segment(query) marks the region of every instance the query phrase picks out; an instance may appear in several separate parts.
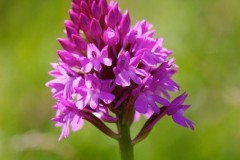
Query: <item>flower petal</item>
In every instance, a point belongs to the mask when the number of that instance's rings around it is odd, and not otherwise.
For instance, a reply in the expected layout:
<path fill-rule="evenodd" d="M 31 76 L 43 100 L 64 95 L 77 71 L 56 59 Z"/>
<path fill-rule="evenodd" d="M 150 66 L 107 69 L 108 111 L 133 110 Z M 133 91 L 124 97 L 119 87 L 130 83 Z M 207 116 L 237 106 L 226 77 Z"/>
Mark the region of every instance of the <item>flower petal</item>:
<path fill-rule="evenodd" d="M 98 103 L 98 98 L 96 94 L 93 94 L 90 100 L 90 103 L 89 104 L 92 109 L 96 109 L 98 107 L 99 101 Z"/>
<path fill-rule="evenodd" d="M 188 95 L 184 92 L 185 93 L 183 93 L 179 96 L 173 100 L 171 104 L 173 105 L 182 104 L 184 102 Z"/>
<path fill-rule="evenodd" d="M 136 75 L 137 74 L 133 72 L 129 72 L 129 75 L 132 80 L 137 84 L 141 84 L 142 82 L 141 78 L 140 78 Z"/>
<path fill-rule="evenodd" d="M 99 98 L 105 102 L 103 103 L 109 104 L 114 100 L 115 96 L 112 94 L 105 92 L 100 92 L 99 94 Z"/>
<path fill-rule="evenodd" d="M 136 111 L 140 112 L 141 113 L 147 113 L 148 109 L 148 104 L 145 98 L 145 97 L 140 95 L 136 100 L 134 104 Z"/>
<path fill-rule="evenodd" d="M 93 67 L 93 65 L 87 58 L 83 58 L 85 59 L 82 59 L 81 64 L 82 64 L 82 68 L 84 72 L 89 73 Z"/>
<path fill-rule="evenodd" d="M 111 66 L 112 64 L 112 59 L 108 58 L 103 58 L 102 61 L 103 64 L 107 66 Z"/>
<path fill-rule="evenodd" d="M 69 129 L 70 131 L 69 127 L 69 123 L 68 122 L 64 124 L 63 123 L 62 129 L 61 136 L 60 134 L 59 141 L 63 138 L 67 138 L 69 135 Z"/>
<path fill-rule="evenodd" d="M 142 62 L 146 65 L 151 67 L 155 67 L 157 64 L 158 63 L 155 58 L 153 54 L 149 52 L 150 53 L 145 53 L 143 57 L 142 58 Z"/>
<path fill-rule="evenodd" d="M 94 64 L 94 70 L 99 71 L 103 68 L 102 67 L 99 61 L 94 61 L 93 66 Z"/>
<path fill-rule="evenodd" d="M 119 73 L 116 79 L 116 84 L 121 85 L 125 87 L 126 86 L 130 86 L 130 77 L 125 73 L 127 72 L 121 71 L 123 72 Z"/>
<path fill-rule="evenodd" d="M 178 113 L 177 113 L 173 115 L 172 114 L 172 119 L 178 124 L 184 127 L 194 129 L 194 123 L 182 115 Z"/>
<path fill-rule="evenodd" d="M 71 130 L 75 132 L 82 128 L 82 127 L 84 123 L 83 119 L 77 115 L 74 115 L 74 116 L 71 122 Z"/>
<path fill-rule="evenodd" d="M 165 99 L 161 97 L 156 95 L 152 95 L 152 97 L 154 100 L 155 101 L 165 106 L 169 105 L 169 102 Z"/>
<path fill-rule="evenodd" d="M 150 103 L 151 107 L 155 113 L 159 114 L 160 112 L 160 110 L 154 101 L 147 101 Z"/>

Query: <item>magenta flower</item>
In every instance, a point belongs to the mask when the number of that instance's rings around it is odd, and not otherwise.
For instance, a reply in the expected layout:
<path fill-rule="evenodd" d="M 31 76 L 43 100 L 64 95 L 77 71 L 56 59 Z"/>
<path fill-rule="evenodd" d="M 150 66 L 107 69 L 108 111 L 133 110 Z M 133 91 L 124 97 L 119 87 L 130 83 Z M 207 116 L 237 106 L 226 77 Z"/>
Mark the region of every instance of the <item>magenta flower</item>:
<path fill-rule="evenodd" d="M 51 88 L 53 98 L 57 101 L 54 107 L 57 113 L 53 119 L 58 127 L 62 127 L 62 132 L 59 139 L 67 138 L 71 130 L 76 131 L 82 128 L 84 121 L 87 120 L 107 135 L 119 141 L 119 144 L 122 151 L 122 159 L 133 159 L 133 145 L 142 140 L 147 136 L 158 121 L 165 115 L 171 116 L 174 122 L 184 127 L 194 128 L 194 123 L 182 115 L 191 106 L 183 104 L 188 94 L 184 93 L 171 102 L 171 92 L 179 92 L 179 85 L 171 78 L 177 71 L 177 66 L 173 58 L 169 58 L 172 52 L 164 47 L 163 38 L 155 39 L 151 24 L 145 20 L 137 22 L 131 29 L 131 21 L 128 10 L 123 14 L 119 8 L 117 2 L 111 1 L 108 5 L 107 0 L 72 0 L 71 8 L 69 12 L 70 20 L 64 21 L 66 38 L 59 38 L 58 40 L 64 50 L 58 50 L 59 62 L 52 64 L 53 70 L 49 73 L 54 79 L 45 84 Z M 138 119 L 139 115 L 143 115 L 147 119 L 145 124 L 135 138 L 131 140 L 129 129 L 134 120 Z M 119 132 L 112 131 L 105 123 L 116 123 Z"/>
<path fill-rule="evenodd" d="M 138 94 L 134 105 L 137 112 L 139 112 L 143 114 L 147 113 L 150 110 L 158 114 L 160 113 L 160 109 L 157 105 L 157 103 L 158 103 L 164 106 L 167 106 L 169 103 L 166 99 L 162 98 L 158 92 L 158 88 L 156 87 L 158 83 L 158 81 L 152 77 L 149 77 L 147 81 L 145 84 L 144 88 L 141 90 L 135 90 Z"/>
<path fill-rule="evenodd" d="M 83 71 L 87 73 L 91 71 L 92 68 L 97 71 L 100 71 L 102 67 L 101 64 L 103 64 L 107 66 L 111 66 L 112 65 L 112 61 L 109 57 L 108 59 L 108 46 L 104 47 L 101 52 L 98 49 L 94 44 L 89 44 L 87 48 L 87 57 L 82 57 L 81 62 L 82 67 Z"/>
<path fill-rule="evenodd" d="M 130 56 L 128 52 L 126 52 L 122 51 L 118 59 L 117 68 L 116 66 L 113 70 L 115 74 L 116 78 L 115 83 L 124 87 L 126 86 L 130 86 L 130 79 L 134 81 L 133 82 L 140 85 L 142 80 L 141 79 L 139 76 L 146 76 L 147 74 L 143 69 L 139 69 L 131 65 L 132 64 L 130 60 Z"/>
<path fill-rule="evenodd" d="M 73 131 L 78 131 L 82 127 L 84 122 L 82 118 L 80 113 L 76 113 L 79 112 L 76 108 L 75 104 L 71 102 L 64 100 L 62 100 L 61 103 L 57 103 L 54 107 L 55 110 L 57 110 L 56 116 L 52 120 L 57 122 L 56 125 L 58 127 L 62 127 L 62 132 L 59 138 L 60 141 L 63 137 L 66 138 L 69 136 L 70 130 L 70 129 Z"/>
<path fill-rule="evenodd" d="M 187 94 L 185 93 L 183 93 L 183 94 L 176 98 L 166 107 L 166 111 L 168 115 L 171 115 L 173 120 L 178 124 L 184 127 L 189 128 L 189 127 L 193 129 L 194 129 L 194 123 L 186 118 L 186 117 L 183 116 L 184 112 L 190 107 L 189 105 L 185 105 L 183 104 L 186 98 L 187 98 Z"/>
<path fill-rule="evenodd" d="M 76 104 L 78 109 L 83 109 L 88 104 L 92 109 L 96 109 L 99 105 L 99 100 L 102 100 L 105 104 L 109 104 L 113 101 L 115 96 L 114 95 L 103 90 L 102 89 L 100 81 L 98 78 L 92 75 L 86 75 L 85 80 L 81 79 L 79 82 L 79 86 L 77 89 L 76 96 L 78 97 L 76 101 L 77 101 Z"/>

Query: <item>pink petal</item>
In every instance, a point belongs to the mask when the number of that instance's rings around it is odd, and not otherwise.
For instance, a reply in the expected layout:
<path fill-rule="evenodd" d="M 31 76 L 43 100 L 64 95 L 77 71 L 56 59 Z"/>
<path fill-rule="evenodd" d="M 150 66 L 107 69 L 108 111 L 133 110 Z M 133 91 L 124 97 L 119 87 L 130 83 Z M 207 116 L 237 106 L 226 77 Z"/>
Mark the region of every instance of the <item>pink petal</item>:
<path fill-rule="evenodd" d="M 94 70 L 99 71 L 103 68 L 102 67 L 99 61 L 96 61 L 92 64 L 94 64 Z"/>
<path fill-rule="evenodd" d="M 122 72 L 120 73 L 119 73 L 116 79 L 116 84 L 124 86 L 130 86 L 130 78 L 126 73 Z"/>
<path fill-rule="evenodd" d="M 155 113 L 159 114 L 160 112 L 160 110 L 154 101 L 149 101 L 149 102 L 151 106 L 151 107 Z"/>
<path fill-rule="evenodd" d="M 81 66 L 82 64 L 83 71 L 87 73 L 90 72 L 93 67 L 93 65 L 87 58 L 83 58 L 81 61 Z"/>
<path fill-rule="evenodd" d="M 82 128 L 82 127 L 84 123 L 83 119 L 77 115 L 75 115 L 72 120 L 71 123 L 71 130 L 75 132 L 76 131 L 77 131 Z"/>
<path fill-rule="evenodd" d="M 99 94 L 99 98 L 105 102 L 103 103 L 109 104 L 114 100 L 115 96 L 112 94 L 105 92 L 100 92 Z"/>
<path fill-rule="evenodd" d="M 152 98 L 153 96 L 153 100 L 165 106 L 168 106 L 169 104 L 169 102 L 165 99 L 159 96 L 153 95 Z"/>
<path fill-rule="evenodd" d="M 173 115 L 172 118 L 176 123 L 184 127 L 194 129 L 194 123 L 182 115 L 178 113 L 177 113 Z"/>
<path fill-rule="evenodd" d="M 134 72 L 130 72 L 129 75 L 132 80 L 137 84 L 141 84 L 142 82 L 142 81 Z"/>
<path fill-rule="evenodd" d="M 98 97 L 96 95 L 92 95 L 90 102 L 90 106 L 92 109 L 96 109 L 98 106 L 99 102 L 98 101 Z"/>
<path fill-rule="evenodd" d="M 67 138 L 69 135 L 69 122 L 66 122 L 62 127 L 62 131 L 60 137 L 59 136 L 59 141 L 63 138 Z"/>
<path fill-rule="evenodd" d="M 142 62 L 147 65 L 151 67 L 155 67 L 156 66 L 158 62 L 156 60 L 154 56 L 150 51 L 149 53 L 145 53 L 143 57 L 142 58 Z"/>
<path fill-rule="evenodd" d="M 101 50 L 101 54 L 103 58 L 104 58 L 108 57 L 108 46 L 106 46 Z"/>
<path fill-rule="evenodd" d="M 106 65 L 107 66 L 111 66 L 112 64 L 112 59 L 108 58 L 103 58 L 102 61 L 102 63 Z"/>
<path fill-rule="evenodd" d="M 183 103 L 187 97 L 188 96 L 185 92 L 183 93 L 179 96 L 173 100 L 171 104 L 174 105 L 183 104 Z"/>
<path fill-rule="evenodd" d="M 144 96 L 139 96 L 136 100 L 134 104 L 136 111 L 140 112 L 141 113 L 147 113 L 148 109 L 148 104 Z"/>
<path fill-rule="evenodd" d="M 83 100 L 82 99 L 76 102 L 76 107 L 81 110 L 85 107 Z"/>

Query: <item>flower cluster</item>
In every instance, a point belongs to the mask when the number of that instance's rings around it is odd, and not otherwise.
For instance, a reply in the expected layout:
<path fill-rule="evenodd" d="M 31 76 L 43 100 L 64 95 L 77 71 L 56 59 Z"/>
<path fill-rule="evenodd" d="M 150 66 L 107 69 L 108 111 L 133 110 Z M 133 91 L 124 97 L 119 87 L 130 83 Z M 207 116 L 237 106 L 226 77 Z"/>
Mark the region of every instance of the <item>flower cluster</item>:
<path fill-rule="evenodd" d="M 64 50 L 58 50 L 59 62 L 52 64 L 53 69 L 49 74 L 55 78 L 46 84 L 52 89 L 53 98 L 57 101 L 56 105 L 53 107 L 56 111 L 56 115 L 53 119 L 57 126 L 62 126 L 62 132 L 59 139 L 68 137 L 70 130 L 77 131 L 83 126 L 84 120 L 89 121 L 106 134 L 116 138 L 117 134 L 110 130 L 105 124 L 105 122 L 116 123 L 119 121 L 119 112 L 123 112 L 124 116 L 123 120 L 130 124 L 140 115 L 144 115 L 148 120 L 144 133 L 152 127 L 162 115 L 169 115 L 177 123 L 182 126 L 194 128 L 193 123 L 182 115 L 189 106 L 183 104 L 188 94 L 184 93 L 172 101 L 169 93 L 179 91 L 179 86 L 171 78 L 176 72 L 177 67 L 173 59 L 168 57 L 173 53 L 164 47 L 162 38 L 155 39 L 151 24 L 144 20 L 137 22 L 131 29 L 130 24 L 131 22 L 128 11 L 122 13 L 117 2 L 112 1 L 108 4 L 106 0 L 73 0 L 69 14 L 71 19 L 65 21 L 65 30 L 66 38 L 57 39 Z"/>

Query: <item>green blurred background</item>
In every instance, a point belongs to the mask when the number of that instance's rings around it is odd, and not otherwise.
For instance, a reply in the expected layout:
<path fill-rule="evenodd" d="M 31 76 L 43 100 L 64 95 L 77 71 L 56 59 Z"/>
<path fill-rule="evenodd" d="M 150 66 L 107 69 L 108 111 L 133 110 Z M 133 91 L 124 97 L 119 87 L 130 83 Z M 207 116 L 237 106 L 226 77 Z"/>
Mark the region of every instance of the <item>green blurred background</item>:
<path fill-rule="evenodd" d="M 194 131 L 180 127 L 173 123 L 170 117 L 166 117 L 158 123 L 148 138 L 135 147 L 135 154 L 136 160 L 173 160 L 177 159 L 190 160 L 240 160 L 240 37 L 240 0 L 234 0 L 138 0 L 118 0 L 123 11 L 129 8 L 133 24 L 139 19 L 146 19 L 153 24 L 156 31 L 156 37 L 163 36 L 167 47 L 174 51 L 174 56 L 180 68 L 178 73 L 174 78 L 182 87 L 182 91 L 186 91 L 190 94 L 187 102 L 193 106 L 188 111 L 186 115 L 196 123 L 196 130 Z M 68 139 L 58 142 L 58 137 L 61 129 L 54 127 L 54 123 L 50 119 L 56 114 L 50 107 L 55 103 L 51 98 L 50 90 L 45 87 L 45 82 L 51 79 L 47 72 L 51 69 L 49 62 L 57 62 L 56 50 L 61 48 L 56 41 L 56 37 L 63 37 L 63 21 L 68 18 L 67 14 L 70 4 L 70 0 L 0 0 L 0 160 L 114 160 L 120 160 L 117 142 L 105 136 L 88 123 L 78 133 L 72 133 Z M 131 132 L 135 133 L 140 128 L 138 123 Z"/>

